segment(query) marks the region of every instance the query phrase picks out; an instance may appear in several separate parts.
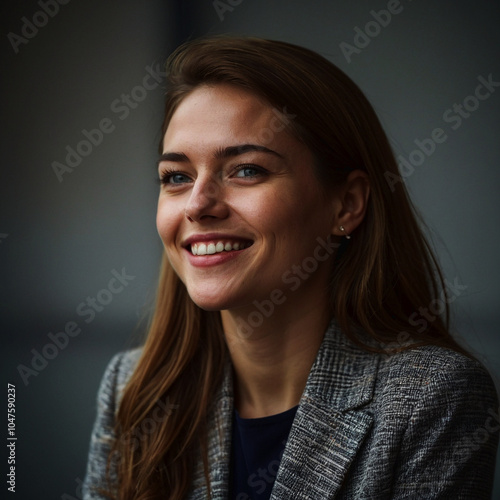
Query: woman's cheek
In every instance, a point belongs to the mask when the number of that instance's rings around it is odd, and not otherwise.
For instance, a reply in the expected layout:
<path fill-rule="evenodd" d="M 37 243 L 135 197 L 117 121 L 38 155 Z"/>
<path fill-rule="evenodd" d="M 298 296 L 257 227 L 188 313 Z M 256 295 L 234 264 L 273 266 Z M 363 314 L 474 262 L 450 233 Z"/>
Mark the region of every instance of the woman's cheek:
<path fill-rule="evenodd" d="M 159 204 L 157 213 L 156 222 L 157 229 L 158 233 L 164 244 L 167 244 L 173 230 L 172 225 L 171 213 L 169 217 L 169 214 L 167 208 L 164 204 Z"/>

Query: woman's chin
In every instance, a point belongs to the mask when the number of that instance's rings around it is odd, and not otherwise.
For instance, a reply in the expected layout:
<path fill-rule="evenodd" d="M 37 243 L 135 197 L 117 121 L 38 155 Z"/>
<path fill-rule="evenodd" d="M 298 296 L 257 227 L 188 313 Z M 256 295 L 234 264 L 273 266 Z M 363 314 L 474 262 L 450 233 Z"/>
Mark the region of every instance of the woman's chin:
<path fill-rule="evenodd" d="M 222 307 L 215 304 L 211 304 L 201 303 L 195 302 L 197 306 L 201 309 L 205 311 L 214 312 L 223 310 L 226 307 Z"/>
<path fill-rule="evenodd" d="M 231 301 L 226 298 L 222 297 L 220 293 L 209 294 L 205 293 L 190 293 L 190 296 L 194 303 L 200 308 L 206 311 L 219 311 L 230 308 Z"/>

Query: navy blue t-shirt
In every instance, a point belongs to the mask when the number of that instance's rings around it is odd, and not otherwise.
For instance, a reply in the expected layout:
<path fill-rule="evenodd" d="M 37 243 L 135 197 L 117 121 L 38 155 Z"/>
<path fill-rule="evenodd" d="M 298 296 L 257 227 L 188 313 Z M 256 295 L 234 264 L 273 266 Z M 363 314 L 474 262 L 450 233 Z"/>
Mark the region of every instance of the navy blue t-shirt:
<path fill-rule="evenodd" d="M 231 476 L 231 489 L 230 500 L 268 500 L 270 496 L 281 459 L 297 408 L 297 406 L 282 413 L 268 417 L 249 419 L 241 418 L 236 410 L 234 410 L 232 439 Z"/>

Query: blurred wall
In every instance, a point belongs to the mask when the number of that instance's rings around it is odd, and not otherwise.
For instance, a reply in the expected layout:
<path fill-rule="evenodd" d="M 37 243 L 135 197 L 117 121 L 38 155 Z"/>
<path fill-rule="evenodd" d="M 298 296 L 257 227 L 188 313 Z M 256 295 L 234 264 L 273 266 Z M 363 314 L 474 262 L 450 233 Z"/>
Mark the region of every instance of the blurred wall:
<path fill-rule="evenodd" d="M 9 3 L 3 6 L 2 144 L 0 234 L 0 287 L 4 380 L 17 385 L 17 481 L 19 498 L 62 498 L 65 493 L 79 499 L 77 485 L 83 477 L 90 431 L 95 412 L 95 393 L 104 368 L 112 354 L 135 343 L 142 332 L 140 322 L 149 309 L 153 297 L 161 248 L 154 224 L 157 191 L 155 165 L 162 111 L 162 63 L 173 47 L 187 38 L 213 33 L 237 33 L 285 40 L 312 48 L 330 59 L 357 82 L 375 106 L 402 166 L 406 184 L 427 224 L 449 281 L 458 285 L 454 307 L 454 328 L 499 381 L 500 367 L 497 248 L 499 243 L 500 133 L 500 7 L 494 0 L 462 1 L 337 1 L 259 0 L 110 2 L 68 1 L 44 20 L 39 2 Z M 18 370 L 21 364 L 32 370 L 33 358 L 44 351 L 51 360 L 35 360 L 36 371 Z M 109 279 L 119 276 L 124 289 L 111 293 Z M 45 346 L 60 338 L 61 348 L 54 352 Z M 481 81 L 485 89 L 479 99 L 473 97 Z M 67 329 L 68 344 L 58 333 Z M 40 23 L 30 30 L 25 20 Z M 500 498 L 500 479 L 495 494 Z"/>
<path fill-rule="evenodd" d="M 175 45 L 177 10 L 173 2 L 153 0 L 147 2 L 89 0 L 60 2 L 44 17 L 42 6 L 53 2 L 10 2 L 3 6 L 2 143 L 0 234 L 1 283 L 2 361 L 3 380 L 17 385 L 17 495 L 25 499 L 54 499 L 66 494 L 79 499 L 77 487 L 84 475 L 90 432 L 95 415 L 95 393 L 105 366 L 114 352 L 128 347 L 139 332 L 136 326 L 153 298 L 161 249 L 155 226 L 157 186 L 156 161 L 162 115 L 164 83 L 163 69 L 165 58 Z M 109 292 L 109 283 L 116 273 L 123 283 L 116 281 Z M 56 345 L 59 340 L 57 352 L 46 345 Z M 67 170 L 56 164 L 74 167 Z"/>

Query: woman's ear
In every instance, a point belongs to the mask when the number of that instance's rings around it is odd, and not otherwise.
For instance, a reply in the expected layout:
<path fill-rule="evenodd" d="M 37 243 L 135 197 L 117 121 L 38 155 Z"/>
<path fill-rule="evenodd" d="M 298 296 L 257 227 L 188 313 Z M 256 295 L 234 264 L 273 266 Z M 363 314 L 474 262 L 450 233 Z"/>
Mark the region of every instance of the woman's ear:
<path fill-rule="evenodd" d="M 357 228 L 364 218 L 367 208 L 370 191 L 369 177 L 365 171 L 357 169 L 351 172 L 348 176 L 345 182 L 338 191 L 338 210 L 336 214 L 334 227 L 332 227 L 332 234 L 338 236 L 349 236 Z"/>

